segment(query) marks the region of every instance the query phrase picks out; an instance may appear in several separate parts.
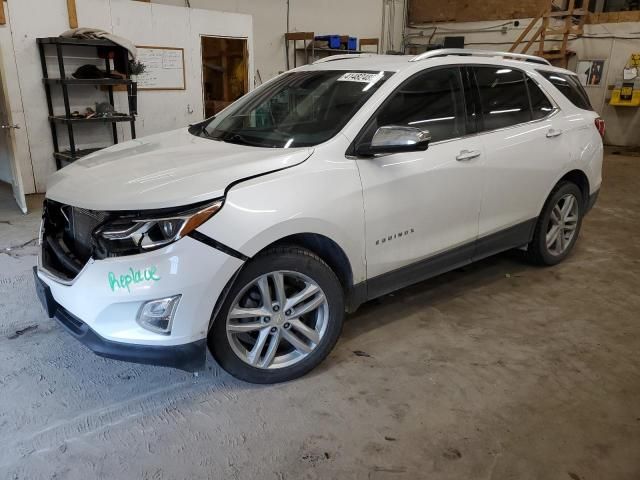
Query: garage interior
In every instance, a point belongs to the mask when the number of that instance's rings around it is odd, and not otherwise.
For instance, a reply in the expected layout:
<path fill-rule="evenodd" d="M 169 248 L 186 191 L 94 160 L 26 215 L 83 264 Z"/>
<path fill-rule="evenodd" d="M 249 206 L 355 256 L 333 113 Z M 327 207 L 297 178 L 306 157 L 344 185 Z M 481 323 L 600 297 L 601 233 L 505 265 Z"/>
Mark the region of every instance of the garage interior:
<path fill-rule="evenodd" d="M 640 4 L 633 0 L 558 0 L 439 2 L 432 0 L 372 0 L 308 2 L 300 0 L 110 0 L 56 0 L 47 5 L 48 15 L 32 16 L 37 0 L 0 1 L 0 122 L 3 126 L 0 153 L 0 439 L 0 478 L 25 479 L 149 478 L 380 479 L 640 479 L 640 255 L 640 82 L 623 78 L 640 60 Z M 584 75 L 584 87 L 593 106 L 606 123 L 603 183 L 597 204 L 584 221 L 577 246 L 565 262 L 545 269 L 525 263 L 519 250 L 504 253 L 371 301 L 347 317 L 341 338 L 326 361 L 304 378 L 277 385 L 254 385 L 235 380 L 208 357 L 206 369 L 196 375 L 175 369 L 125 363 L 97 357 L 45 316 L 34 292 L 32 268 L 37 263 L 39 228 L 47 180 L 57 168 L 36 39 L 52 37 L 77 26 L 105 28 L 149 49 L 149 59 L 161 48 L 181 49 L 183 74 L 167 79 L 176 85 L 138 87 L 135 128 L 139 137 L 178 128 L 216 114 L 236 99 L 290 67 L 338 53 L 379 51 L 412 54 L 449 46 L 540 54 L 555 64 Z M 79 148 L 97 148 L 113 138 L 111 127 L 95 132 L 87 125 L 76 134 Z M 108 91 L 99 87 L 73 94 L 71 109 L 83 111 L 98 94 L 108 99 Z M 127 90 L 115 90 L 114 108 L 120 113 L 130 106 Z M 341 36 L 336 52 L 314 38 L 324 34 Z M 129 124 L 123 120 L 115 127 L 119 141 L 133 138 Z M 63 94 L 55 89 L 50 98 L 62 106 Z M 358 39 L 357 48 L 349 48 L 350 37 Z"/>

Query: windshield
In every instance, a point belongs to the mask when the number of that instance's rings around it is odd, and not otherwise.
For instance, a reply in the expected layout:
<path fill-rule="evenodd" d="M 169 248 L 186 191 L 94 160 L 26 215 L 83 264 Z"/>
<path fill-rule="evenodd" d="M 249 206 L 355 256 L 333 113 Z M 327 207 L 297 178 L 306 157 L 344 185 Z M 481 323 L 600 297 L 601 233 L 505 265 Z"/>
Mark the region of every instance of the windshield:
<path fill-rule="evenodd" d="M 195 134 L 216 140 L 259 147 L 286 148 L 314 146 L 327 140 L 336 135 L 363 104 L 393 74 L 388 72 L 352 71 L 300 71 L 286 74 L 242 98 L 215 117 L 207 120 L 191 131 Z"/>

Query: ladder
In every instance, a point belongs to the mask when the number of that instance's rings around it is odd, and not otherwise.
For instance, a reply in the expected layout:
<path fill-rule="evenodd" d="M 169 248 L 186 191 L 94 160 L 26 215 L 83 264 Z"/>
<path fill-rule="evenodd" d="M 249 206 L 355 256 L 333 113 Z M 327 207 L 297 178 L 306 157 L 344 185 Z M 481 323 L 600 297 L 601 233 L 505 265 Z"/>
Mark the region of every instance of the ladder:
<path fill-rule="evenodd" d="M 553 11 L 553 0 L 549 1 L 540 12 L 529 24 L 522 32 L 510 48 L 508 52 L 515 52 L 524 42 L 524 46 L 519 53 L 526 54 L 535 42 L 539 43 L 535 54 L 549 60 L 555 60 L 558 65 L 566 68 L 568 61 L 567 49 L 569 36 L 573 34 L 579 36 L 583 34 L 585 21 L 588 13 L 584 8 L 575 8 L 576 0 L 568 0 L 567 10 Z M 559 50 L 545 50 L 545 40 L 560 41 L 561 45 Z M 550 19 L 557 19 L 562 20 L 562 28 L 550 28 Z M 526 37 L 537 25 L 538 27 L 534 34 L 525 42 Z M 574 16 L 579 18 L 578 24 L 574 24 Z M 553 36 L 553 39 L 548 39 L 547 36 Z M 558 40 L 557 36 L 561 36 L 561 40 Z"/>

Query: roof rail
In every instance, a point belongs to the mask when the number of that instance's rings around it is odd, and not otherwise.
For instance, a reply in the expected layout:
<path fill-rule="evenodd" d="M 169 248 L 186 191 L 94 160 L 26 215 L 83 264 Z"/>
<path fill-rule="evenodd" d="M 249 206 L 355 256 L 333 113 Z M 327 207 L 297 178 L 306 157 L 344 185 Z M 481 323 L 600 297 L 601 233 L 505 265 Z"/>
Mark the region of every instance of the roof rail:
<path fill-rule="evenodd" d="M 347 59 L 354 58 L 377 56 L 377 53 L 365 53 L 357 54 L 349 54 L 331 55 L 320 59 L 313 62 L 312 64 L 316 64 Z"/>
<path fill-rule="evenodd" d="M 547 65 L 551 65 L 549 61 L 541 57 L 537 56 L 509 52 L 491 51 L 467 49 L 437 49 L 425 52 L 412 58 L 410 61 L 415 62 L 430 58 L 434 58 L 452 55 L 467 56 L 496 57 L 501 57 L 501 58 L 521 61 L 525 61 Z"/>

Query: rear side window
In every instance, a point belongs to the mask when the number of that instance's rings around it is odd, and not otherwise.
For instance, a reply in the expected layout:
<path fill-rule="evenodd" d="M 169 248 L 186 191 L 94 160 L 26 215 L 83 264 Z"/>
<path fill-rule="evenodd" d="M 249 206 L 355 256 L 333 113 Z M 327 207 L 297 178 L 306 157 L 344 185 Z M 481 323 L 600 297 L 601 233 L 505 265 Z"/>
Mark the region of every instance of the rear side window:
<path fill-rule="evenodd" d="M 527 89 L 529 93 L 533 118 L 535 120 L 543 118 L 550 114 L 553 110 L 553 106 L 547 97 L 531 77 L 526 76 Z"/>
<path fill-rule="evenodd" d="M 587 110 L 593 110 L 587 95 L 579 81 L 578 76 L 542 70 L 537 70 L 542 76 L 550 82 L 572 103 L 579 108 Z"/>
<path fill-rule="evenodd" d="M 529 97 L 524 73 L 518 70 L 502 67 L 473 67 L 479 92 L 481 109 L 484 123 L 484 130 L 493 130 L 531 121 L 532 117 L 529 101 Z"/>

